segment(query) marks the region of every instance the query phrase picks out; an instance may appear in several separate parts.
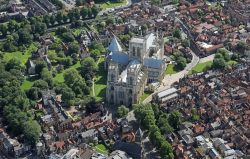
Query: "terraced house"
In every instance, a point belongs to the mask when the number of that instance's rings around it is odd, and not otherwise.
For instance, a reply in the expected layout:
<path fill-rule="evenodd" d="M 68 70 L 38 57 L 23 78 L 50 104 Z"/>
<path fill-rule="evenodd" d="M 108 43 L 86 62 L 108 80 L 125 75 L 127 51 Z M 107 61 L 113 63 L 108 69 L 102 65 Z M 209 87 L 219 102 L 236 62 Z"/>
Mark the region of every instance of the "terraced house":
<path fill-rule="evenodd" d="M 154 34 L 152 33 L 144 37 L 135 37 L 130 40 L 129 45 L 128 51 L 122 48 L 118 41 L 118 40 L 115 36 L 108 47 L 109 53 L 106 62 L 106 66 L 108 70 L 108 76 L 106 94 L 107 102 L 111 105 L 122 105 L 131 106 L 131 105 L 139 102 L 140 97 L 144 92 L 145 89 L 150 87 L 155 86 L 160 83 L 164 76 L 164 71 L 166 67 L 165 63 L 163 59 L 163 39 L 159 38 Z"/>

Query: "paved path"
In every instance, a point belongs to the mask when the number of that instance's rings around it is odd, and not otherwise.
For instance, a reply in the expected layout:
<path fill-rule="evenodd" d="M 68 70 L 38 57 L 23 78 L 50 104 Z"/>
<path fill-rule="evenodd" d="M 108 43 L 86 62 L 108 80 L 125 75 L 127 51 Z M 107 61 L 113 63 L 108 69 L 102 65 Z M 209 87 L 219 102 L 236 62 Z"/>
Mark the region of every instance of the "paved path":
<path fill-rule="evenodd" d="M 177 82 L 186 75 L 187 75 L 189 71 L 199 63 L 203 63 L 208 61 L 212 61 L 214 58 L 214 54 L 203 58 L 199 59 L 199 57 L 192 52 L 192 59 L 191 63 L 187 64 L 186 68 L 182 71 L 178 72 L 178 73 L 170 75 L 166 75 L 163 80 L 161 84 L 156 90 L 156 91 L 146 98 L 143 102 L 143 103 L 147 103 L 151 102 L 152 98 L 152 95 L 156 93 L 160 92 L 169 88 L 170 88 L 173 83 Z"/>
<path fill-rule="evenodd" d="M 210 55 L 206 57 L 200 59 L 199 63 L 204 63 L 209 61 L 213 61 L 213 60 L 215 56 L 215 54 L 211 54 L 213 55 Z"/>

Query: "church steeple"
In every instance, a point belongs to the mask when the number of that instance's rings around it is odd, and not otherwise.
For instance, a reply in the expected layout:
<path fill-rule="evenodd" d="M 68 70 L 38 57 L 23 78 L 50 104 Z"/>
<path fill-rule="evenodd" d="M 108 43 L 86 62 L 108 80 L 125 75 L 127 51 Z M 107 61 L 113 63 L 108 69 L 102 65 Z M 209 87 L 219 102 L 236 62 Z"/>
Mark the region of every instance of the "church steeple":
<path fill-rule="evenodd" d="M 122 48 L 119 43 L 116 36 L 114 36 L 108 48 L 109 51 L 112 52 L 121 52 L 122 50 Z"/>

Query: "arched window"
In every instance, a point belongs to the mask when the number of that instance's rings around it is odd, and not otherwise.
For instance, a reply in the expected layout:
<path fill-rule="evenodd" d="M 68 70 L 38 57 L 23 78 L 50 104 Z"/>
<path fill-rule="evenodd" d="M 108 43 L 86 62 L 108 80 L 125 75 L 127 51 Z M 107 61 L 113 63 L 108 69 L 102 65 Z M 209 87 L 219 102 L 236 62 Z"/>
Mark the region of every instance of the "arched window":
<path fill-rule="evenodd" d="M 130 77 L 129 83 L 131 84 L 129 85 L 133 85 L 133 77 Z"/>
<path fill-rule="evenodd" d="M 132 89 L 129 89 L 129 94 L 132 94 Z"/>
<path fill-rule="evenodd" d="M 137 51 L 137 57 L 140 57 L 141 55 L 141 50 L 138 46 Z"/>
<path fill-rule="evenodd" d="M 113 82 L 115 77 L 114 74 L 111 74 L 111 81 Z"/>
<path fill-rule="evenodd" d="M 133 55 L 134 57 L 135 55 L 135 48 L 134 46 L 132 51 Z"/>

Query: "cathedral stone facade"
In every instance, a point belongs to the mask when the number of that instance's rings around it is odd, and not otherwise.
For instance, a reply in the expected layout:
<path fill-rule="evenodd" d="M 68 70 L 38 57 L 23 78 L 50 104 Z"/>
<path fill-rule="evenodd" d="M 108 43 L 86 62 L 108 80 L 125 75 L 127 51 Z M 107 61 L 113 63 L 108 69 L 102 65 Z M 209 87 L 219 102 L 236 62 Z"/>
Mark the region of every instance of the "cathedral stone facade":
<path fill-rule="evenodd" d="M 153 83 L 160 83 L 164 76 L 164 72 L 166 67 L 165 63 L 163 59 L 163 39 L 160 39 L 152 33 L 142 38 L 132 38 L 129 43 L 128 51 L 122 48 L 115 36 L 108 47 L 109 53 L 106 60 L 106 67 L 108 71 L 107 82 L 106 97 L 106 101 L 111 105 L 123 105 L 130 106 L 139 102 L 141 95 L 143 95 L 145 88 L 149 85 Z"/>

